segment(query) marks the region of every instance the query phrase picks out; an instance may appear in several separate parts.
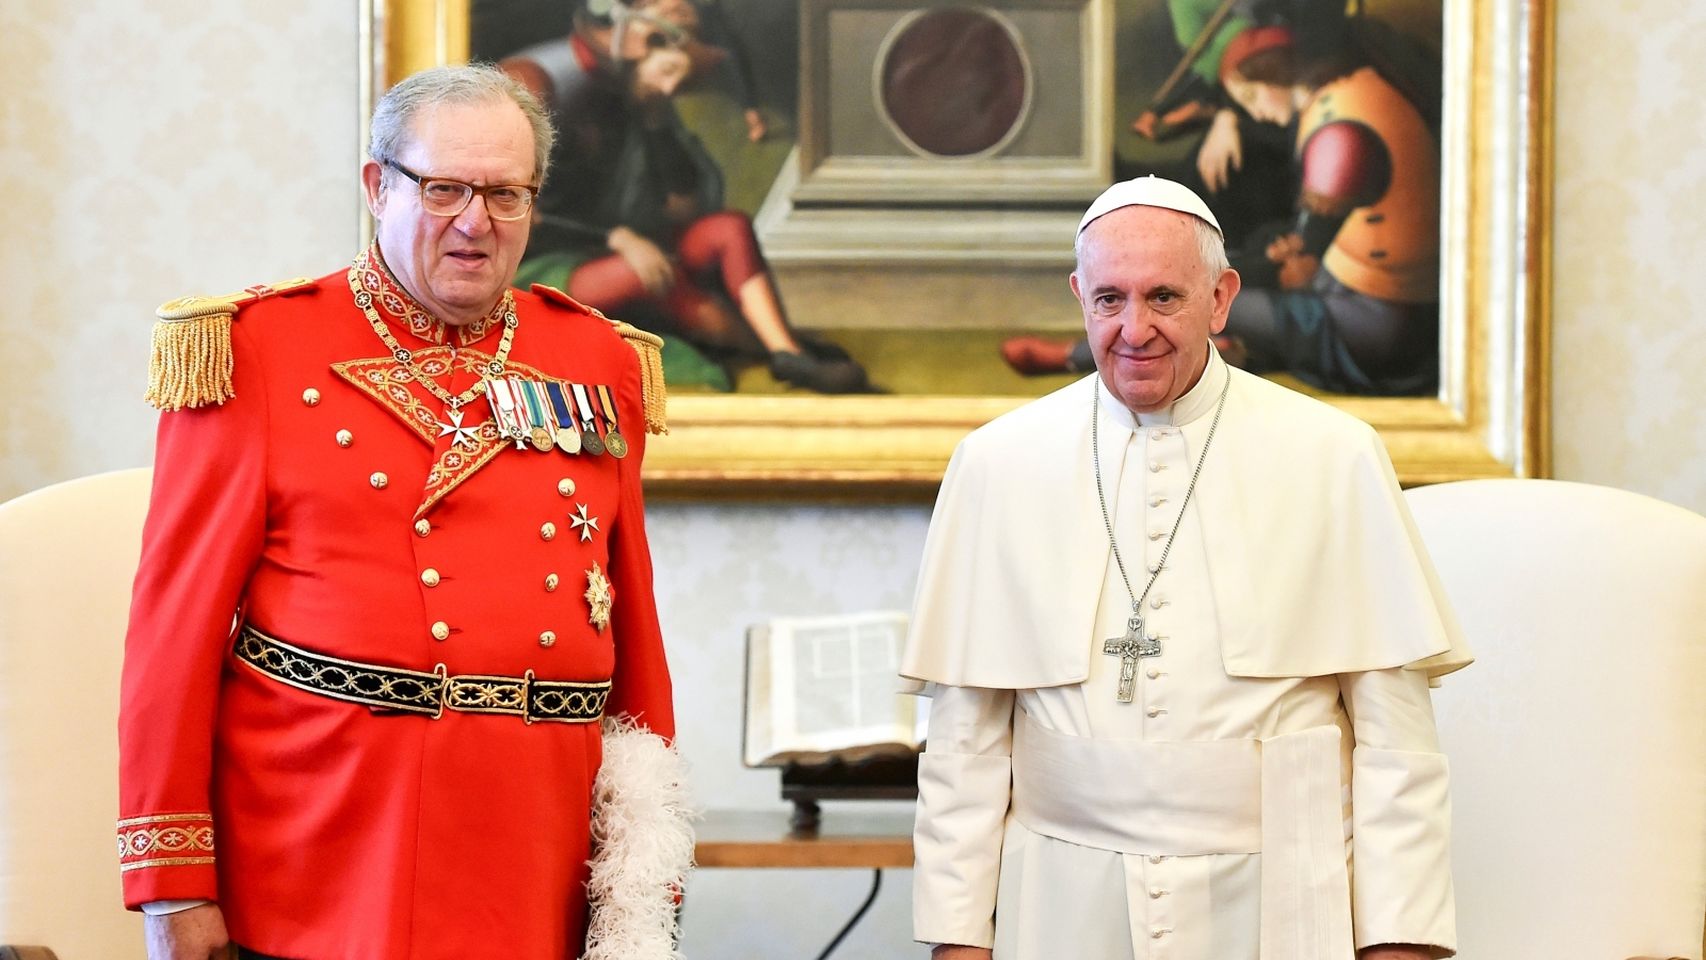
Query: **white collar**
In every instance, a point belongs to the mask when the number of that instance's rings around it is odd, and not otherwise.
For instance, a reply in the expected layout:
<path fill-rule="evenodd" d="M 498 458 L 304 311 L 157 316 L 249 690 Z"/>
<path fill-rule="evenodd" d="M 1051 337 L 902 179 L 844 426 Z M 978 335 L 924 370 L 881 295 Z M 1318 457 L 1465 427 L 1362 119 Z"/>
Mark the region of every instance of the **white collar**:
<path fill-rule="evenodd" d="M 1095 377 L 1097 390 L 1101 391 L 1101 404 L 1113 422 L 1129 430 L 1135 430 L 1140 426 L 1184 426 L 1210 413 L 1216 405 L 1226 380 L 1230 375 L 1228 367 L 1211 341 L 1205 370 L 1197 383 L 1167 408 L 1151 412 L 1135 414 L 1110 392 L 1099 374 Z"/>

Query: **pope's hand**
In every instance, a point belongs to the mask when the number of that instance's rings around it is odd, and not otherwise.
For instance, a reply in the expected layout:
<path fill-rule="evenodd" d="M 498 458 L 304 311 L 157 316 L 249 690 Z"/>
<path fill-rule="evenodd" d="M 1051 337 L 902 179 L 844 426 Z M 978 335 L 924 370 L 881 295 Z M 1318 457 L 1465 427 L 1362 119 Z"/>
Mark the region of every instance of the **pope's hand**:
<path fill-rule="evenodd" d="M 636 274 L 647 291 L 653 295 L 660 297 L 667 293 L 674 281 L 674 268 L 667 256 L 654 242 L 626 227 L 619 226 L 611 230 L 607 237 L 607 246 L 620 256 Z"/>
<path fill-rule="evenodd" d="M 992 949 L 950 944 L 940 944 L 933 948 L 930 960 L 992 960 Z"/>
<path fill-rule="evenodd" d="M 227 960 L 235 956 L 220 909 L 216 904 L 206 903 L 175 913 L 145 917 L 144 926 L 148 960 Z"/>

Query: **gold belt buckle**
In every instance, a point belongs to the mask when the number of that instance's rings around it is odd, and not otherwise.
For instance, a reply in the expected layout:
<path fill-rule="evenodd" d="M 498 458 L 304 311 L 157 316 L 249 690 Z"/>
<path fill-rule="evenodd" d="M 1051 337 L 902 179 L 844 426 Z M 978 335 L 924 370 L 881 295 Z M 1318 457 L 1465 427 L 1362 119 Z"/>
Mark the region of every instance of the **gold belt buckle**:
<path fill-rule="evenodd" d="M 474 674 L 445 676 L 441 696 L 442 708 L 459 712 L 497 714 L 526 717 L 531 676 L 520 677 Z"/>
<path fill-rule="evenodd" d="M 448 674 L 447 666 L 443 662 L 439 662 L 433 669 L 433 675 L 437 676 L 440 681 L 437 695 L 435 699 L 436 711 L 431 718 L 435 721 L 441 719 L 446 705 L 451 679 Z"/>

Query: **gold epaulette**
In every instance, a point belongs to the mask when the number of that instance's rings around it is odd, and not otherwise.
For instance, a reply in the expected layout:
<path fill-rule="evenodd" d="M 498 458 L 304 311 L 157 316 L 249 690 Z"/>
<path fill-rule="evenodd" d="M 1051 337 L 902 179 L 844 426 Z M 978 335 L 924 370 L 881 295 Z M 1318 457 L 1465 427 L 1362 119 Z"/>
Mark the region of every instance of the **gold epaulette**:
<path fill-rule="evenodd" d="M 270 285 L 258 285 L 224 297 L 191 296 L 168 301 L 156 310 L 157 321 L 153 329 L 149 377 L 145 400 L 160 410 L 169 411 L 221 403 L 234 396 L 232 376 L 231 320 L 241 307 L 267 297 L 292 293 L 313 286 L 310 278 L 297 278 Z"/>
<path fill-rule="evenodd" d="M 557 288 L 537 283 L 530 288 L 533 293 L 567 306 L 584 311 L 611 324 L 617 334 L 625 340 L 638 356 L 642 379 L 642 399 L 647 432 L 653 434 L 667 434 L 667 389 L 664 376 L 661 353 L 663 342 L 661 337 L 622 321 L 610 318 L 596 308 L 581 303 Z"/>

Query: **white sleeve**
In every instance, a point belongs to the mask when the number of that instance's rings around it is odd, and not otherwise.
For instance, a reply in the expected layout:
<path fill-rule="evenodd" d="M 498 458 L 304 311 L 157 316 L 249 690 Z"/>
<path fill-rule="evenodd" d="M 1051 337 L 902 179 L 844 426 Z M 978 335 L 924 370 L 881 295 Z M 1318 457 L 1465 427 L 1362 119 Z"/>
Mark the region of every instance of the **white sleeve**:
<path fill-rule="evenodd" d="M 198 899 L 179 899 L 177 900 L 167 900 L 151 901 L 141 904 L 141 910 L 145 915 L 152 916 L 168 915 L 185 911 L 194 907 L 210 903 L 213 901 Z"/>
<path fill-rule="evenodd" d="M 1004 829 L 1010 799 L 1013 691 L 938 685 L 931 704 L 926 752 L 920 757 L 915 835 L 914 938 L 923 942 L 992 947 L 994 942 L 994 911 Z"/>
<path fill-rule="evenodd" d="M 1451 956 L 1456 950 L 1455 908 L 1450 859 L 1449 770 L 1439 748 L 1425 672 L 1399 668 L 1340 675 L 1341 693 L 1354 729 L 1355 745 L 1352 755 L 1352 914 L 1357 949 L 1388 942 L 1435 946 L 1442 956 Z"/>

